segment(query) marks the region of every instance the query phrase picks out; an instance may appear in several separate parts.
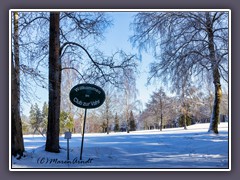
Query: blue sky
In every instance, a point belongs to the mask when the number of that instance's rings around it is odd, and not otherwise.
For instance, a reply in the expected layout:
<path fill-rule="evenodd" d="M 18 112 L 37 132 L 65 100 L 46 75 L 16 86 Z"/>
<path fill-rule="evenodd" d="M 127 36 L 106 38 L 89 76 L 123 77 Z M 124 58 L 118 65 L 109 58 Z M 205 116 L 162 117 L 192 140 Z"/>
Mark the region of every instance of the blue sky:
<path fill-rule="evenodd" d="M 113 25 L 107 29 L 104 35 L 105 39 L 98 45 L 100 50 L 104 52 L 104 54 L 110 55 L 118 50 L 122 50 L 128 53 L 134 54 L 139 53 L 138 49 L 132 47 L 132 45 L 129 40 L 130 36 L 134 34 L 130 29 L 130 24 L 133 20 L 133 16 L 138 12 L 118 12 L 107 12 L 112 19 L 113 17 Z M 136 82 L 138 93 L 137 99 L 141 101 L 144 109 L 145 105 L 149 100 L 153 92 L 160 88 L 160 86 L 163 86 L 160 81 L 159 81 L 154 84 L 146 86 L 148 76 L 149 68 L 149 64 L 155 59 L 151 55 L 141 51 L 141 58 L 142 56 L 141 63 L 139 60 L 139 65 L 138 69 L 139 73 L 137 76 Z M 37 88 L 36 94 L 38 94 L 41 99 L 40 102 L 35 101 L 39 104 L 39 107 L 42 107 L 44 101 L 48 102 L 48 94 L 47 89 Z M 29 112 L 31 104 L 24 104 L 23 113 L 27 115 Z M 228 86 L 223 84 L 223 91 L 228 91 L 224 88 Z M 169 89 L 165 89 L 166 93 L 168 93 L 167 90 Z M 36 102 L 31 102 L 34 104 Z"/>
<path fill-rule="evenodd" d="M 133 17 L 136 12 L 112 12 L 114 13 L 110 13 L 110 14 L 113 19 L 113 21 L 114 25 L 109 29 L 108 29 L 106 34 L 105 35 L 106 38 L 101 49 L 107 53 L 111 53 L 119 49 L 123 50 L 127 53 L 139 53 L 138 49 L 132 47 L 132 44 L 131 44 L 129 39 L 132 34 L 133 36 L 133 32 L 130 29 L 130 24 L 133 20 Z M 153 58 L 152 56 L 143 52 L 141 54 L 142 57 L 141 62 L 139 60 L 139 64 L 138 69 L 139 73 L 137 76 L 136 82 L 137 88 L 139 93 L 137 98 L 142 101 L 143 107 L 145 104 L 149 99 L 151 95 L 152 91 L 153 91 L 159 88 L 158 85 L 150 85 L 146 86 L 149 68 L 149 63 L 152 62 Z"/>
<path fill-rule="evenodd" d="M 130 36 L 134 34 L 130 30 L 130 23 L 133 19 L 133 15 L 137 12 L 109 12 L 110 17 L 113 18 L 113 25 L 109 28 L 108 28 L 104 34 L 105 39 L 100 44 L 99 49 L 103 51 L 104 53 L 109 55 L 118 50 L 122 50 L 128 53 L 134 54 L 135 53 L 139 53 L 138 49 L 132 47 L 132 45 L 129 40 Z M 138 93 L 137 99 L 141 100 L 143 108 L 148 101 L 153 91 L 159 88 L 158 85 L 150 85 L 146 86 L 149 68 L 149 63 L 153 60 L 152 56 L 143 52 L 141 53 L 142 59 L 141 63 L 139 60 L 139 65 L 138 69 L 139 73 L 137 76 L 136 82 Z M 43 102 L 48 102 L 48 93 L 47 89 L 37 88 L 35 93 L 42 99 L 38 100 L 40 101 L 32 102 L 33 104 L 37 103 L 41 109 Z M 22 102 L 24 106 L 22 110 L 23 110 L 23 114 L 28 115 L 29 113 L 31 104 L 27 104 Z"/>

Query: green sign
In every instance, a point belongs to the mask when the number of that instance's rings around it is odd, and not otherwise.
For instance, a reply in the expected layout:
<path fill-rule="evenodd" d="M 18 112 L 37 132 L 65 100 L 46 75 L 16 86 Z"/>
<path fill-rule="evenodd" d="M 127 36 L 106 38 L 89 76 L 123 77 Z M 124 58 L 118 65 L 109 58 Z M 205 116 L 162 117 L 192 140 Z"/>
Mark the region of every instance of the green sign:
<path fill-rule="evenodd" d="M 102 105 L 105 100 L 105 93 L 102 88 L 99 87 L 93 84 L 83 83 L 84 84 L 79 84 L 73 87 L 70 92 L 70 99 L 71 101 L 75 106 L 83 108 L 88 109 L 96 108 Z"/>

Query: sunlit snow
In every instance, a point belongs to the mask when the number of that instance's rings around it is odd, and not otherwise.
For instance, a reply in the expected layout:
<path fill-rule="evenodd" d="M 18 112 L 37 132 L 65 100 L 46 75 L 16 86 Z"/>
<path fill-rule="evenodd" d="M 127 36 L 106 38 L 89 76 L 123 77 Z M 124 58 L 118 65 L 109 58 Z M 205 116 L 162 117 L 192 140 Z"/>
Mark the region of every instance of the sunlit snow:
<path fill-rule="evenodd" d="M 40 169 L 49 168 L 59 169 L 60 168 L 69 169 L 128 169 L 132 168 L 141 169 L 196 169 L 229 169 L 229 148 L 228 123 L 221 123 L 219 126 L 219 134 L 215 135 L 207 132 L 208 131 L 209 123 L 204 124 L 199 124 L 188 126 L 186 130 L 179 128 L 163 129 L 163 131 L 155 130 L 137 131 L 128 133 L 124 132 L 106 134 L 94 133 L 85 135 L 83 151 L 83 160 L 79 160 L 80 156 L 81 138 L 82 138 L 80 134 L 73 134 L 72 138 L 69 142 L 70 150 L 70 159 L 67 161 L 67 141 L 62 135 L 60 138 L 60 144 L 61 148 L 60 153 L 50 153 L 45 151 L 45 138 L 37 135 L 30 135 L 24 136 L 25 150 L 25 156 L 19 160 L 13 157 L 10 159 L 12 160 L 11 169 L 14 170 L 22 168 L 28 169 L 36 168 Z"/>

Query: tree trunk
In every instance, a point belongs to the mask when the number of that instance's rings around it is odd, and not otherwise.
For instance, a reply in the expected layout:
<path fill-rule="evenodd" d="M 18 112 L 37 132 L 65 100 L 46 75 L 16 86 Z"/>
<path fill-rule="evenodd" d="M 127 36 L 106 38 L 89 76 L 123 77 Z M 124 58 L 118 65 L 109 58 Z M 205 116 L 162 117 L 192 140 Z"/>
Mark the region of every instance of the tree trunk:
<path fill-rule="evenodd" d="M 213 112 L 216 113 L 218 118 L 217 119 L 218 124 L 220 121 L 219 122 L 220 118 L 220 105 L 222 98 L 222 94 L 221 85 L 219 83 L 215 83 L 215 97 L 214 102 L 215 108 L 213 109 L 217 112 Z"/>
<path fill-rule="evenodd" d="M 187 108 L 185 101 L 185 93 L 186 79 L 182 85 L 182 93 L 181 97 L 182 101 L 182 108 L 183 122 L 184 130 L 187 130 L 187 118 L 186 120 L 187 116 L 186 118 L 187 111 L 186 107 Z"/>
<path fill-rule="evenodd" d="M 49 105 L 48 118 L 47 137 L 45 150 L 51 152 L 59 152 L 59 127 L 60 107 L 61 85 L 61 66 L 60 53 L 59 55 L 60 50 L 59 29 L 59 12 L 51 12 L 50 15 L 50 26 L 49 47 Z"/>
<path fill-rule="evenodd" d="M 184 117 L 183 123 L 184 121 L 184 129 L 187 130 L 187 116 L 185 111 L 184 110 L 183 119 Z"/>
<path fill-rule="evenodd" d="M 109 134 L 109 117 L 108 112 L 109 114 L 108 109 L 107 107 L 106 112 L 106 117 L 107 125 L 106 123 L 107 129 L 107 134 Z"/>
<path fill-rule="evenodd" d="M 129 133 L 130 131 L 130 130 L 129 127 L 130 129 L 129 124 L 129 119 L 128 118 L 129 118 L 127 114 L 127 120 L 126 132 Z"/>
<path fill-rule="evenodd" d="M 107 134 L 109 134 L 109 107 L 105 110 L 107 110 L 106 112 L 106 116 L 107 126 L 106 124 L 107 128 Z"/>
<path fill-rule="evenodd" d="M 106 105 L 106 112 L 105 110 L 106 116 L 106 124 L 107 128 L 106 126 L 107 130 L 107 134 L 109 134 L 109 116 L 110 102 L 110 96 L 108 92 L 107 91 L 107 96 L 105 101 Z"/>
<path fill-rule="evenodd" d="M 218 124 L 220 116 L 220 106 L 222 94 L 221 86 L 220 82 L 220 78 L 218 68 L 213 74 L 214 78 L 215 94 L 214 99 L 214 103 L 211 117 L 210 122 L 209 132 L 215 132 L 213 133 L 218 134 Z"/>
<path fill-rule="evenodd" d="M 18 41 L 19 37 L 18 32 L 18 13 L 14 11 L 14 58 L 12 55 L 11 75 L 11 89 L 12 93 L 11 94 L 11 112 L 12 130 L 11 134 L 12 148 L 12 155 L 17 156 L 15 155 L 20 155 L 20 158 L 23 154 L 24 150 L 24 146 L 22 130 L 22 124 L 20 114 L 20 80 L 19 59 L 19 45 Z"/>
<path fill-rule="evenodd" d="M 109 118 L 107 116 L 107 134 L 109 134 Z"/>
<path fill-rule="evenodd" d="M 161 109 L 161 111 L 160 120 L 161 118 L 160 123 L 160 131 L 162 131 L 163 125 L 163 114 Z"/>
<path fill-rule="evenodd" d="M 217 61 L 216 59 L 214 43 L 214 39 L 213 38 L 214 36 L 212 24 L 210 17 L 210 13 L 208 12 L 206 12 L 207 29 L 208 35 L 209 47 L 208 47 L 210 55 L 210 58 L 212 65 L 213 81 L 215 89 L 214 103 L 211 117 L 210 121 L 209 132 L 213 132 L 216 134 L 218 134 L 218 124 L 220 116 L 220 106 L 222 94 L 220 79 L 220 75 L 218 67 L 219 66 Z"/>

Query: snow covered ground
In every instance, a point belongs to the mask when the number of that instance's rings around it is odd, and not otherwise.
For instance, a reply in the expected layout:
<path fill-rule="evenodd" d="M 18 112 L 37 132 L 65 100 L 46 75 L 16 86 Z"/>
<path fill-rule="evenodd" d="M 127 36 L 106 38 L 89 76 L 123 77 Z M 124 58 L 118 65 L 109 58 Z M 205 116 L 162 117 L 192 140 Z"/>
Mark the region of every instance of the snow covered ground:
<path fill-rule="evenodd" d="M 223 170 L 229 170 L 229 148 L 228 123 L 221 123 L 219 126 L 219 135 L 215 135 L 207 132 L 209 125 L 207 122 L 206 124 L 199 124 L 188 126 L 188 131 L 181 128 L 163 129 L 162 133 L 158 130 L 138 131 L 127 133 L 126 132 L 105 134 L 85 134 L 82 160 L 80 160 L 81 135 L 77 134 L 73 134 L 72 138 L 69 142 L 70 152 L 70 159 L 67 161 L 67 140 L 61 135 L 60 142 L 61 149 L 60 153 L 51 153 L 44 151 L 45 137 L 33 135 L 24 136 L 25 150 L 26 150 L 25 157 L 19 160 L 10 156 L 10 170 L 57 170 L 61 169 L 76 170 L 140 170 L 144 169 L 149 170 Z"/>

